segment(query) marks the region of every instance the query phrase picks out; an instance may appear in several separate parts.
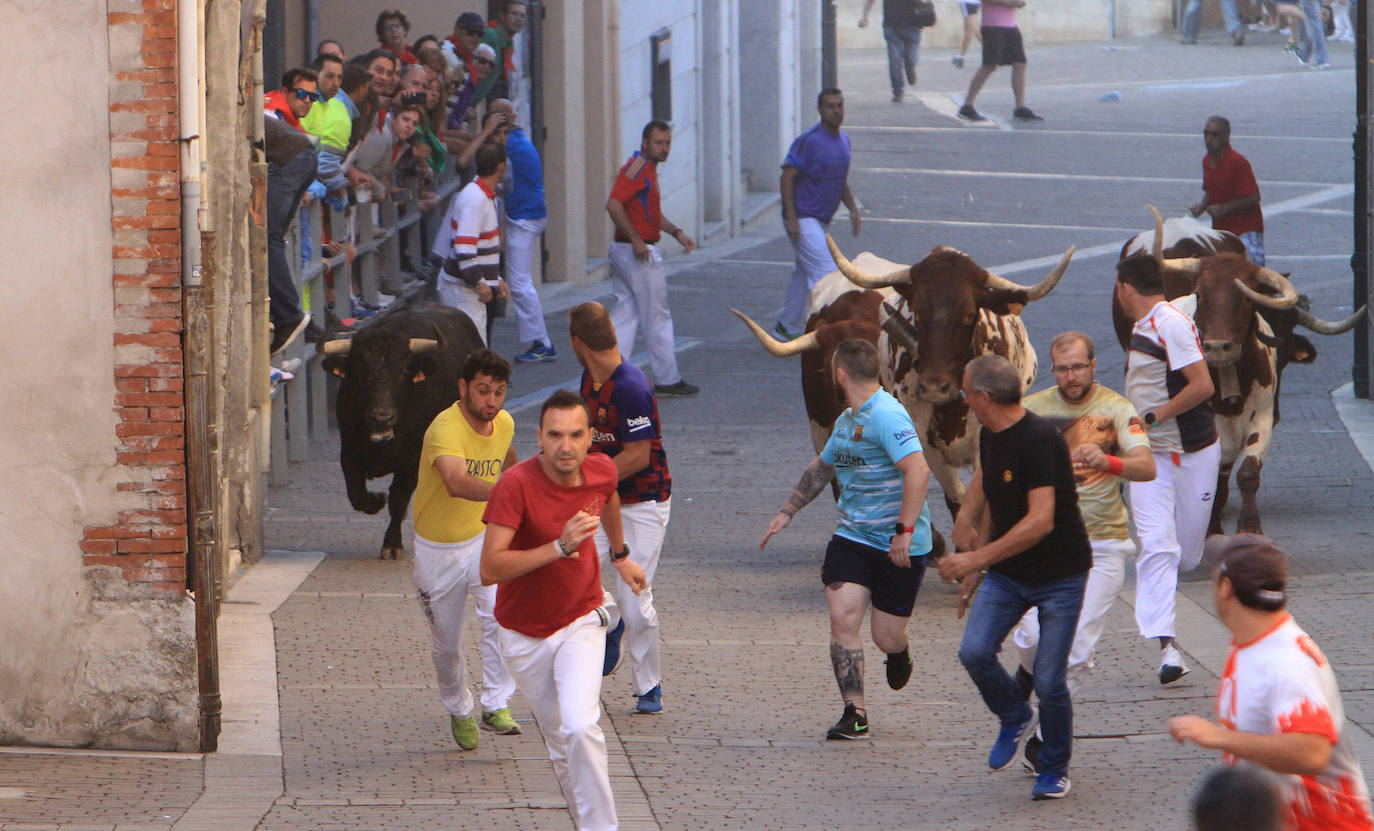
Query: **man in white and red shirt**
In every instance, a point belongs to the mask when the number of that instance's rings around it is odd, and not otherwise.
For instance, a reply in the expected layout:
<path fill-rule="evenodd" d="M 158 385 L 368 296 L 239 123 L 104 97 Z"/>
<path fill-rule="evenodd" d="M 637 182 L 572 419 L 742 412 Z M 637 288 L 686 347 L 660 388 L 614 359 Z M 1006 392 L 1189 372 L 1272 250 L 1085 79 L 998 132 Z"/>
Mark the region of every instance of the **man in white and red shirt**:
<path fill-rule="evenodd" d="M 487 339 L 487 314 L 485 304 L 494 297 L 508 297 L 506 285 L 500 278 L 500 234 L 495 192 L 507 172 L 505 148 L 496 143 L 480 147 L 476 155 L 477 177 L 454 196 L 444 218 L 432 250 L 435 256 L 443 258 L 443 266 L 437 278 L 436 289 L 440 302 L 464 312 L 474 322 L 485 343 Z"/>
<path fill-rule="evenodd" d="M 1286 558 L 1270 539 L 1259 535 L 1239 534 L 1229 538 L 1214 537 L 1208 546 L 1219 555 L 1213 590 L 1219 617 L 1233 635 L 1232 648 L 1219 686 L 1217 708 L 1219 724 L 1194 715 L 1178 716 L 1171 720 L 1170 731 L 1175 740 L 1222 751 L 1228 765 L 1243 762 L 1258 765 L 1282 775 L 1282 799 L 1289 827 L 1301 831 L 1372 831 L 1371 802 L 1347 726 L 1334 672 L 1315 642 L 1296 624 L 1286 610 Z"/>
<path fill-rule="evenodd" d="M 617 827 L 604 735 L 599 726 L 601 682 L 608 626 L 612 623 L 603 590 L 594 534 L 602 524 L 610 545 L 610 561 L 636 595 L 648 587 L 643 570 L 631 558 L 623 537 L 615 461 L 603 454 L 589 454 L 593 432 L 582 395 L 561 389 L 544 401 L 538 426 L 539 454 L 506 470 L 491 493 L 482 519 L 487 526 L 480 564 L 482 585 L 498 584 L 494 615 L 500 627 L 498 641 L 506 666 L 529 703 L 545 739 L 562 792 L 570 799 L 581 831 L 608 831 Z"/>
<path fill-rule="evenodd" d="M 1176 642 L 1174 602 L 1179 572 L 1193 570 L 1200 560 L 1220 464 L 1220 449 L 1211 403 L 1214 387 L 1195 325 L 1182 308 L 1186 300 L 1166 302 L 1159 263 L 1147 253 L 1124 258 L 1117 266 L 1116 297 L 1134 322 L 1127 359 L 1126 396 L 1141 416 L 1155 461 L 1156 475 L 1153 480 L 1129 482 L 1131 510 L 1141 548 L 1137 563 L 1136 620 L 1142 637 L 1157 638 L 1161 649 L 1159 679 L 1162 684 L 1173 683 L 1189 671 Z"/>

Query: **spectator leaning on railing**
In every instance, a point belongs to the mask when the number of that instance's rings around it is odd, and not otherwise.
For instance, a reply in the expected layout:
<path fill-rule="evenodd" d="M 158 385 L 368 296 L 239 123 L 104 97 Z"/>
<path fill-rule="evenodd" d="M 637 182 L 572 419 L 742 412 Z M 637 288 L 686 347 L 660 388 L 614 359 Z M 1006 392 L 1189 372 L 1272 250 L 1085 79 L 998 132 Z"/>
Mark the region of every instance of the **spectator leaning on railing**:
<path fill-rule="evenodd" d="M 470 72 L 473 51 L 481 42 L 486 26 L 482 16 L 474 12 L 464 12 L 456 20 L 453 32 L 440 45 L 441 51 L 448 65 L 453 78 L 461 82 L 466 80 Z"/>
<path fill-rule="evenodd" d="M 505 0 L 501 18 L 491 21 L 483 35 L 482 42 L 492 48 L 497 59 L 496 71 L 491 73 L 477 88 L 477 100 L 484 101 L 500 98 L 515 99 L 514 90 L 509 88 L 515 69 L 513 60 L 514 38 L 523 28 L 526 17 L 526 5 L 524 0 Z"/>
<path fill-rule="evenodd" d="M 317 175 L 328 191 L 341 197 L 348 183 L 343 172 L 343 161 L 350 144 L 354 120 L 360 116 L 359 104 L 365 101 L 369 93 L 370 76 L 365 68 L 355 63 L 349 63 L 343 67 L 339 91 L 327 100 L 316 103 L 302 122 L 305 131 L 319 138 L 319 169 Z"/>
<path fill-rule="evenodd" d="M 404 13 L 397 9 L 381 11 L 376 22 L 376 34 L 381 48 L 387 50 L 407 65 L 415 63 L 415 56 L 405 41 L 410 29 L 410 24 Z"/>
<path fill-rule="evenodd" d="M 295 68 L 283 75 L 283 87 L 265 96 L 264 152 L 268 162 L 266 206 L 269 312 L 273 330 L 269 351 L 275 355 L 306 327 L 310 318 L 302 311 L 300 294 L 293 281 L 286 252 L 285 235 L 307 188 L 315 178 L 317 162 L 311 138 L 299 130 L 299 119 L 307 113 L 318 95 L 315 72 L 306 68 Z"/>

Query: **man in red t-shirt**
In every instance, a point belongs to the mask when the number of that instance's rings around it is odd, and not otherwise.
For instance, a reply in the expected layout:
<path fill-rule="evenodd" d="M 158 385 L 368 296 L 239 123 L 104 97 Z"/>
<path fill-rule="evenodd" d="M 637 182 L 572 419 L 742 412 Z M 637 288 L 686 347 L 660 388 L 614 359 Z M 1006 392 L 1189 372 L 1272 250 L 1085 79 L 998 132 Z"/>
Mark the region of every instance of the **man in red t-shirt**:
<path fill-rule="evenodd" d="M 1236 234 L 1245 244 L 1249 260 L 1259 265 L 1265 265 L 1265 253 L 1263 243 L 1263 221 L 1260 192 L 1249 161 L 1229 146 L 1230 122 L 1221 116 L 1211 116 L 1204 126 L 1204 141 L 1208 152 L 1203 160 L 1203 187 L 1205 194 L 1203 201 L 1191 207 L 1190 211 L 1195 218 L 1205 212 L 1212 218 L 1213 227 Z"/>
<path fill-rule="evenodd" d="M 699 393 L 699 388 L 686 382 L 678 371 L 675 354 L 673 321 L 669 307 L 664 267 L 657 246 L 661 232 L 667 232 L 690 254 L 696 247 L 693 239 L 661 214 L 656 166 L 668 159 L 673 131 L 667 123 L 655 119 L 644 127 L 640 152 L 635 153 L 620 170 L 606 206 L 615 227 L 615 236 L 608 252 L 616 304 L 610 316 L 618 335 L 620 351 L 627 359 L 632 354 L 637 327 L 643 326 L 657 395 L 691 396 Z"/>
<path fill-rule="evenodd" d="M 606 634 L 614 608 L 601 588 L 600 565 L 592 536 L 603 523 L 611 551 L 610 560 L 637 595 L 648 586 L 643 570 L 631 560 L 623 537 L 615 462 L 603 454 L 588 455 L 593 437 L 583 397 L 569 390 L 558 390 L 543 403 L 538 430 L 539 454 L 506 470 L 496 484 L 482 518 L 488 524 L 479 568 L 483 585 L 498 584 L 494 614 L 500 627 L 498 642 L 507 667 L 527 700 L 542 732 L 562 790 L 574 806 L 578 828 L 588 831 L 617 828 L 599 703 Z"/>

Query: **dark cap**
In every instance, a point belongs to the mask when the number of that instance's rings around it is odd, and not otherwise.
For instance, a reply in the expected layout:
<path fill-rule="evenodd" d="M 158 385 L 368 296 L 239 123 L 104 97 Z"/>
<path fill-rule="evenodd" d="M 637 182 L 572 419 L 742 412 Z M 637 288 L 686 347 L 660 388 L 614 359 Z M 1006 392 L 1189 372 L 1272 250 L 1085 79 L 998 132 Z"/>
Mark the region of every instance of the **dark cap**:
<path fill-rule="evenodd" d="M 1239 533 L 1229 537 L 1219 535 L 1208 538 L 1204 552 L 1205 560 L 1216 563 L 1221 576 L 1225 576 L 1231 583 L 1237 598 L 1244 606 L 1264 611 L 1278 611 L 1286 606 L 1286 588 L 1287 576 L 1286 557 L 1271 539 L 1259 534 Z"/>
<path fill-rule="evenodd" d="M 475 12 L 464 12 L 458 18 L 454 27 L 475 33 L 481 33 L 485 31 L 486 27 L 486 22 L 481 15 Z"/>

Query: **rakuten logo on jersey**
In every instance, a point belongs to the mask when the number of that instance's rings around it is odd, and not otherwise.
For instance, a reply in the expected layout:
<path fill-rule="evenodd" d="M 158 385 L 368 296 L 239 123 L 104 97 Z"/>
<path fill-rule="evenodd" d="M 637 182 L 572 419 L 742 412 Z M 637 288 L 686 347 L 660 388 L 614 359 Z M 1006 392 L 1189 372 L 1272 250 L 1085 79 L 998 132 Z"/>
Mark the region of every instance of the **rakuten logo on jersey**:
<path fill-rule="evenodd" d="M 599 431 L 594 429 L 593 432 L 593 442 L 599 444 L 611 444 L 616 443 L 617 437 L 612 433 Z"/>
<path fill-rule="evenodd" d="M 651 427 L 651 420 L 649 416 L 644 416 L 634 417 L 627 419 L 627 432 L 635 432 L 639 430 Z"/>

